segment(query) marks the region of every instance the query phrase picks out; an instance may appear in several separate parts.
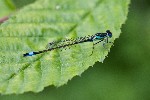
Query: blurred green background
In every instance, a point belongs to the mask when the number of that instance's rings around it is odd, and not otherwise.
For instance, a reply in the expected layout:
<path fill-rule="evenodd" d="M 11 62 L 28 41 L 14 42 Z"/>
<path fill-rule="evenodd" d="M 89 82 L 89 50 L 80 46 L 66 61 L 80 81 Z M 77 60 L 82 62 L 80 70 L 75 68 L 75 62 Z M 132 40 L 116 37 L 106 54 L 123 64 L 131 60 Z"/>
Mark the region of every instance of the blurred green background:
<path fill-rule="evenodd" d="M 130 6 L 128 18 L 126 22 L 127 23 L 123 25 L 122 29 L 122 33 L 119 39 L 115 40 L 114 47 L 111 48 L 111 52 L 109 53 L 108 58 L 105 59 L 104 63 L 98 63 L 98 62 L 93 66 L 95 67 L 91 67 L 82 74 L 81 77 L 75 77 L 65 85 L 58 88 L 51 86 L 45 88 L 42 92 L 38 93 L 34 93 L 30 92 L 19 95 L 4 95 L 0 96 L 0 100 L 35 100 L 33 99 L 40 100 L 150 100 L 150 60 L 150 5 L 150 0 L 132 0 Z M 20 7 L 24 4 L 17 3 L 20 1 L 18 0 L 14 0 L 18 6 L 19 7 Z M 33 0 L 27 0 L 30 1 L 35 1 Z"/>

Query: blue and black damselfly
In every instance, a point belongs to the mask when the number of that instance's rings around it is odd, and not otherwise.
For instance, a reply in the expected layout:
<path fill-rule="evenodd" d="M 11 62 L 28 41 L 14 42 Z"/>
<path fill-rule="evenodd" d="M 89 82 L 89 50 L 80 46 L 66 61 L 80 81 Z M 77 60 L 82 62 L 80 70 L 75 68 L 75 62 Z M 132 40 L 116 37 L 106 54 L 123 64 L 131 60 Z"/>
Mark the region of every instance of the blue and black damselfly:
<path fill-rule="evenodd" d="M 57 49 L 68 47 L 70 47 L 70 46 L 86 42 L 93 42 L 93 48 L 94 50 L 94 45 L 95 45 L 103 41 L 103 45 L 105 45 L 105 43 L 112 43 L 107 40 L 112 37 L 112 34 L 109 29 L 108 31 L 107 29 L 106 33 L 97 33 L 94 35 L 76 38 L 77 39 L 68 39 L 57 42 L 56 41 L 48 43 L 48 45 L 47 45 L 45 50 L 35 52 L 31 52 L 23 54 L 24 57 L 31 56 L 39 54 L 50 51 Z M 94 42 L 94 41 L 99 41 L 95 43 Z M 92 53 L 93 55 L 93 50 Z"/>

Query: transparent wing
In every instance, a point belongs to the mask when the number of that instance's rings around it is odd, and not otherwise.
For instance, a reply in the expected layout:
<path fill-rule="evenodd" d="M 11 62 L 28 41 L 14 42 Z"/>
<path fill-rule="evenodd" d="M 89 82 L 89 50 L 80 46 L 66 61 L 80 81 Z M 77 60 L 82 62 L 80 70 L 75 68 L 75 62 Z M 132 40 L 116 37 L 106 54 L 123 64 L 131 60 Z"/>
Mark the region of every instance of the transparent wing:
<path fill-rule="evenodd" d="M 67 40 L 55 41 L 51 42 L 46 45 L 46 49 L 49 49 L 58 47 L 62 48 L 60 47 L 67 47 L 64 45 L 68 45 L 69 47 L 69 44 L 73 44 L 73 41 L 75 40 L 71 39 L 65 39 Z"/>
<path fill-rule="evenodd" d="M 75 39 L 70 38 L 72 39 L 67 39 L 59 41 L 55 41 L 51 42 L 46 45 L 46 49 L 58 48 L 62 48 L 69 47 L 70 49 L 70 46 L 81 43 L 86 42 L 87 39 L 89 39 L 89 35 L 88 37 L 84 36 L 86 37 L 79 37 Z"/>
<path fill-rule="evenodd" d="M 48 43 L 45 48 L 48 49 L 49 49 L 53 48 L 57 46 L 57 43 L 60 43 L 58 41 L 55 41 Z"/>

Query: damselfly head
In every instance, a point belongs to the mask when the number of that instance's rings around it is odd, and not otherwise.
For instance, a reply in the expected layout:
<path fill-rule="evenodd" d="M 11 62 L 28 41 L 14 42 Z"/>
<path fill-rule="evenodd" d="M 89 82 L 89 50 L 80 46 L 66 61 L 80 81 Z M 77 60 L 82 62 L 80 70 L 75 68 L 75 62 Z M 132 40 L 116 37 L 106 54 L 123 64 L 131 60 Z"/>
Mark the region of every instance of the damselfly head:
<path fill-rule="evenodd" d="M 110 39 L 112 36 L 112 32 L 111 34 L 110 30 L 106 30 L 107 35 Z"/>

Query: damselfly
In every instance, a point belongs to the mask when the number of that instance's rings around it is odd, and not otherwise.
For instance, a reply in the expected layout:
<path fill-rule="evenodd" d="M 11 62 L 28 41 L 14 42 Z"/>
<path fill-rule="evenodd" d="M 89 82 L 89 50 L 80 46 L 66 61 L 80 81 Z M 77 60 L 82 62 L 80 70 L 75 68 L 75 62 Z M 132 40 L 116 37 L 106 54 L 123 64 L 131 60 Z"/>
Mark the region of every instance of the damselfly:
<path fill-rule="evenodd" d="M 95 45 L 103 41 L 103 45 L 105 45 L 105 43 L 112 43 L 107 40 L 112 37 L 112 34 L 109 29 L 108 31 L 107 29 L 106 33 L 97 33 L 94 35 L 76 38 L 77 39 L 68 39 L 57 42 L 58 41 L 51 42 L 47 44 L 49 45 L 47 45 L 45 50 L 35 52 L 31 52 L 23 54 L 24 57 L 31 56 L 39 54 L 50 51 L 61 48 L 70 47 L 70 46 L 86 42 L 93 42 L 93 48 L 94 50 L 94 45 Z M 94 42 L 94 41 L 99 41 L 95 43 Z M 92 53 L 93 55 L 93 50 Z"/>

